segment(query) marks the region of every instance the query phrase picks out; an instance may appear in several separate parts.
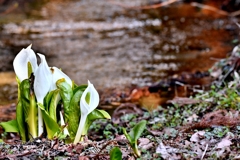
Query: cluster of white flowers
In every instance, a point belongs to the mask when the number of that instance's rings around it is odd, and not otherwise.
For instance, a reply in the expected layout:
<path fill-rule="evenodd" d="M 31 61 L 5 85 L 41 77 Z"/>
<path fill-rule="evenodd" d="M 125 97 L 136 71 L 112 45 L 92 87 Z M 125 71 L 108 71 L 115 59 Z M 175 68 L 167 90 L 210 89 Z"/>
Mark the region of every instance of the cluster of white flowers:
<path fill-rule="evenodd" d="M 29 78 L 32 73 L 34 77 L 34 93 L 36 97 L 38 104 L 43 104 L 44 99 L 47 94 L 57 88 L 56 83 L 59 79 L 64 79 L 72 88 L 73 84 L 71 79 L 57 67 L 49 67 L 46 60 L 44 55 L 40 54 L 36 54 L 41 58 L 41 62 L 38 66 L 37 62 L 37 58 L 35 52 L 31 49 L 31 45 L 24 49 L 23 49 L 18 53 L 13 62 L 13 66 L 17 77 L 20 83 L 24 80 Z M 93 111 L 97 107 L 99 103 L 99 95 L 93 85 L 88 80 L 88 86 L 82 94 L 80 102 L 81 118 L 78 131 L 74 143 L 77 143 L 80 139 L 83 128 L 86 121 L 87 115 Z M 43 133 L 43 120 L 41 110 L 38 106 L 38 137 Z M 88 93 L 90 96 L 90 101 L 88 102 L 85 100 Z M 64 124 L 63 120 L 62 115 L 60 115 L 61 119 L 61 123 Z"/>

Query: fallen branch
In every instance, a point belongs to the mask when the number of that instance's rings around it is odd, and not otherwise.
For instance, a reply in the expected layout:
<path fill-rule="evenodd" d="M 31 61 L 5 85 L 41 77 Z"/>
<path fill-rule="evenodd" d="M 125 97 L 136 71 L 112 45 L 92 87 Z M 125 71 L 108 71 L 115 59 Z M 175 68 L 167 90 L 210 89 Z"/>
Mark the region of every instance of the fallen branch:
<path fill-rule="evenodd" d="M 197 7 L 209 10 L 217 13 L 223 15 L 227 16 L 228 14 L 229 16 L 229 13 L 220 9 L 216 8 L 212 6 L 201 4 L 196 2 L 192 2 L 191 5 Z"/>
<path fill-rule="evenodd" d="M 146 9 L 154 9 L 169 5 L 170 4 L 181 1 L 182 0 L 171 0 L 165 1 L 161 3 L 152 5 L 140 6 L 131 6 L 125 5 L 122 3 L 115 2 L 111 0 L 108 0 L 110 3 L 120 6 L 124 8 L 135 9 L 143 9 L 141 10 Z"/>
<path fill-rule="evenodd" d="M 0 156 L 0 159 L 14 159 L 18 157 L 22 157 L 30 154 L 33 152 L 27 151 L 23 151 L 23 153 L 15 154 L 3 156 Z"/>

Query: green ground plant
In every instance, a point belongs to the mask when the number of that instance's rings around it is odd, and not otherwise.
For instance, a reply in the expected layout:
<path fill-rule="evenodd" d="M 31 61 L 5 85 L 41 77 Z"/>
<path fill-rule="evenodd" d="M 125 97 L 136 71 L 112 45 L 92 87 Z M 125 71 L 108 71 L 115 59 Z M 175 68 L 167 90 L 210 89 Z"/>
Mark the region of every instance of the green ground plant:
<path fill-rule="evenodd" d="M 130 145 L 137 157 L 140 157 L 141 155 L 141 153 L 138 148 L 137 143 L 138 138 L 139 138 L 146 127 L 147 122 L 144 120 L 141 121 L 133 127 L 129 133 L 128 134 L 125 128 L 123 128 L 123 132 L 125 136 L 129 142 Z"/>

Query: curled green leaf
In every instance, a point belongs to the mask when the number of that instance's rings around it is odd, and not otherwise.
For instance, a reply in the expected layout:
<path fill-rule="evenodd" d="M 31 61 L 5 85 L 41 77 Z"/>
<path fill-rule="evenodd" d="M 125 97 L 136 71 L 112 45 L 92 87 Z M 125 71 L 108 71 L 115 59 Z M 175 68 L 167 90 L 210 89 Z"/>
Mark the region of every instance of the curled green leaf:
<path fill-rule="evenodd" d="M 47 132 L 47 136 L 49 139 L 53 139 L 55 134 L 60 131 L 60 127 L 57 122 L 53 119 L 51 117 L 48 113 L 44 108 L 44 106 L 40 103 L 38 103 L 39 108 L 41 109 L 43 118 L 46 128 Z"/>
<path fill-rule="evenodd" d="M 130 130 L 129 135 L 134 142 L 136 142 L 139 137 L 140 137 L 143 131 L 144 131 L 146 127 L 146 122 L 147 124 L 146 120 L 144 120 L 140 121 L 137 125 L 135 125 L 131 131 Z"/>
<path fill-rule="evenodd" d="M 17 121 L 15 118 L 14 120 L 13 120 L 6 122 L 2 122 L 1 121 L 0 126 L 2 126 L 3 129 L 4 127 L 4 131 L 7 132 L 14 132 L 18 133 L 19 131 Z"/>
<path fill-rule="evenodd" d="M 64 116 L 65 123 L 66 122 L 68 122 L 71 115 L 69 114 L 70 102 L 72 98 L 73 94 L 72 87 L 66 82 L 64 78 L 61 79 L 60 79 L 56 82 L 57 88 L 58 88 L 60 92 L 59 92 L 63 102 Z"/>
<path fill-rule="evenodd" d="M 57 108 L 58 104 L 61 99 L 59 92 L 59 89 L 55 89 L 57 90 L 51 91 L 53 92 L 50 103 L 48 108 L 48 112 L 51 118 L 56 122 L 57 122 Z"/>
<path fill-rule="evenodd" d="M 83 130 L 82 135 L 86 135 L 91 125 L 95 120 L 100 119 L 111 119 L 111 117 L 106 111 L 102 110 L 94 109 L 96 110 L 93 110 L 87 117 L 87 121 L 86 119 L 85 125 Z"/>
<path fill-rule="evenodd" d="M 74 94 L 71 100 L 69 110 L 69 115 L 71 115 L 71 118 L 67 119 L 69 120 L 65 122 L 68 123 L 68 130 L 70 134 L 70 138 L 73 140 L 74 139 L 77 132 L 79 122 L 80 118 L 80 109 L 79 105 L 81 96 L 82 96 L 83 92 L 86 88 L 88 86 L 84 85 L 83 86 L 79 86 L 76 88 L 75 88 L 73 92 Z"/>
<path fill-rule="evenodd" d="M 29 139 L 36 138 L 38 134 L 37 133 L 37 116 L 38 110 L 37 112 L 37 107 L 34 94 L 31 91 L 31 87 L 30 80 L 28 79 L 26 79 L 22 81 L 20 85 L 21 94 L 19 102 L 20 101 L 21 101 L 26 124 L 27 124 L 28 132 L 28 137 Z"/>

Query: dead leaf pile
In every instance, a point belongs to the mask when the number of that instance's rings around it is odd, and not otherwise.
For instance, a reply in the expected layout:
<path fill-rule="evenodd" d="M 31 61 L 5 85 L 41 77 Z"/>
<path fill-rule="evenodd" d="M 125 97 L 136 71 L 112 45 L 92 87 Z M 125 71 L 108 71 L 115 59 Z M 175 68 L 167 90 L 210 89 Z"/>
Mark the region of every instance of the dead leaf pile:
<path fill-rule="evenodd" d="M 197 129 L 203 129 L 215 126 L 223 126 L 234 127 L 240 124 L 240 118 L 239 111 L 229 111 L 229 112 L 226 110 L 217 110 L 206 114 L 200 121 L 200 122 L 190 125 L 190 127 L 183 127 L 183 130 L 186 131 Z"/>

